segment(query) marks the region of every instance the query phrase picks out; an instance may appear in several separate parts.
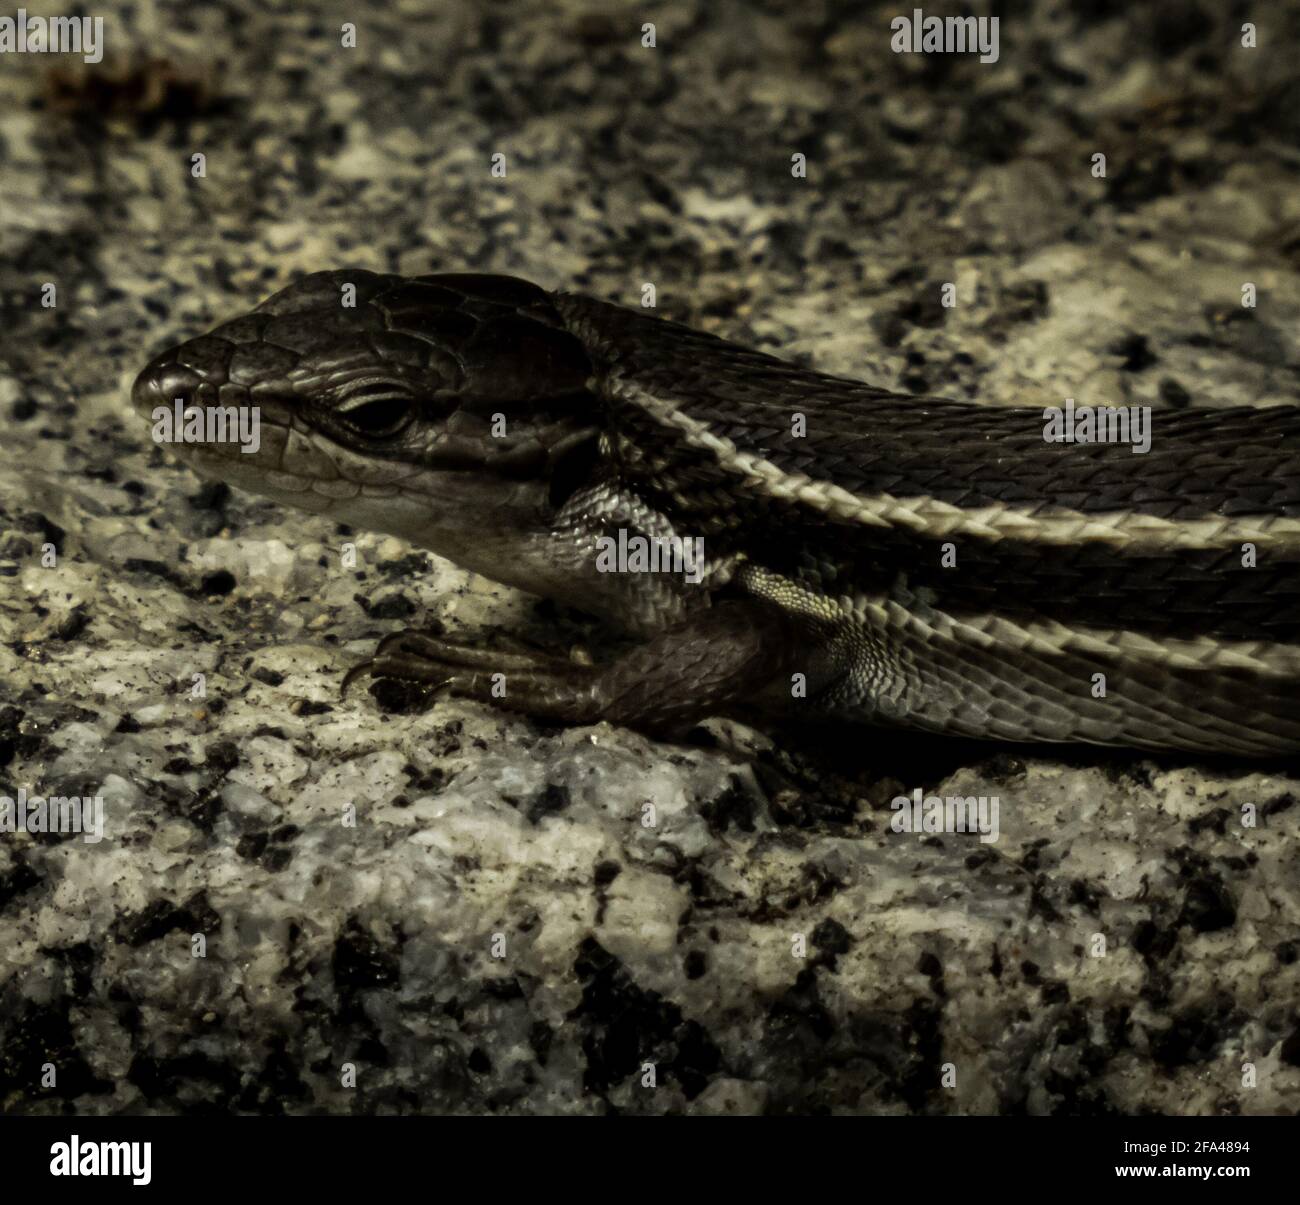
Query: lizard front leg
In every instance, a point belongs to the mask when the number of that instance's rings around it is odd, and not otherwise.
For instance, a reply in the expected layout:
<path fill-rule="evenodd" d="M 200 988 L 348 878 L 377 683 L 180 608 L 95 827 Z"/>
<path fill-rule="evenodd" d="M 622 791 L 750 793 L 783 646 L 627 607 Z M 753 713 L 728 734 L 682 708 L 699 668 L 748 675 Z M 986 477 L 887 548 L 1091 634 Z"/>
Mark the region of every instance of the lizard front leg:
<path fill-rule="evenodd" d="M 680 731 L 707 717 L 741 710 L 762 696 L 779 692 L 795 659 L 797 632 L 779 610 L 750 600 L 727 601 L 700 611 L 602 666 L 583 666 L 555 656 L 471 648 L 418 633 L 398 633 L 381 642 L 374 659 L 356 667 L 345 677 L 344 688 L 361 676 L 387 677 L 430 684 L 458 696 L 471 698 L 537 717 L 574 725 L 603 721 L 654 731 Z"/>

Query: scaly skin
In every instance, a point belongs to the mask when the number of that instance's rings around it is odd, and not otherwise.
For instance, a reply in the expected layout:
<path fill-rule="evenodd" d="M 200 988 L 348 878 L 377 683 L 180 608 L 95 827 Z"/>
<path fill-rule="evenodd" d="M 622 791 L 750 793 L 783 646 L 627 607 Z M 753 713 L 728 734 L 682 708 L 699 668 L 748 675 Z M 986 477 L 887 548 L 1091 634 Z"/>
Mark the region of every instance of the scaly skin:
<path fill-rule="evenodd" d="M 491 578 L 581 607 L 645 641 L 603 667 L 473 649 L 411 633 L 388 639 L 362 671 L 405 677 L 547 718 L 673 729 L 720 711 L 840 716 L 992 739 L 1099 743 L 1268 756 L 1300 750 L 1300 408 L 1156 411 L 1148 454 L 1119 443 L 1045 443 L 1042 408 L 994 407 L 890 394 L 859 382 L 819 374 L 647 315 L 505 277 L 449 274 L 411 279 L 344 271 L 309 275 L 240 318 L 156 357 L 137 379 L 132 400 L 145 415 L 179 397 L 186 405 L 258 406 L 263 450 L 250 457 L 233 445 L 176 445 L 197 470 L 292 505 L 409 539 Z M 704 540 L 698 583 L 673 574 L 600 572 L 599 541 L 618 532 Z"/>

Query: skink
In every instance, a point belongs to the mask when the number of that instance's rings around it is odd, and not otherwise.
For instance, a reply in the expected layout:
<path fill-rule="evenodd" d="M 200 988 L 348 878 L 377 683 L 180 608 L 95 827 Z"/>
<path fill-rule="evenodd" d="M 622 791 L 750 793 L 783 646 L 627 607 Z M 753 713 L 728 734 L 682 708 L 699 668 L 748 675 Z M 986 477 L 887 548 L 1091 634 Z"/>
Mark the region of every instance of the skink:
<path fill-rule="evenodd" d="M 831 716 L 1006 741 L 1078 742 L 1264 756 L 1300 751 L 1300 407 L 1154 410 L 1144 455 L 1129 442 L 1051 442 L 1040 407 L 998 407 L 898 394 L 806 369 L 634 310 L 504 276 L 450 273 L 412 278 L 346 270 L 309 274 L 244 315 L 154 357 L 132 388 L 136 410 L 255 407 L 262 427 L 256 455 L 230 442 L 175 443 L 174 451 L 201 473 L 343 523 L 398 535 L 495 580 L 572 604 L 639 638 L 632 650 L 603 664 L 480 648 L 415 632 L 394 634 L 354 673 L 394 675 L 563 723 L 611 722 L 671 732 L 712 714 Z"/>

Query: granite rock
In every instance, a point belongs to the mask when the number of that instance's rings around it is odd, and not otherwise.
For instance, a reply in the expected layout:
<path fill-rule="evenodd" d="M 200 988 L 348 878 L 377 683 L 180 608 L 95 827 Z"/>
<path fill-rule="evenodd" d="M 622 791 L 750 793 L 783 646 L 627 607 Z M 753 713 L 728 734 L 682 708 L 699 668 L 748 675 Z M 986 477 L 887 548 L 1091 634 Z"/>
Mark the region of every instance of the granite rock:
<path fill-rule="evenodd" d="M 565 731 L 450 699 L 422 709 L 399 691 L 338 695 L 341 674 L 408 618 L 461 635 L 580 642 L 588 625 L 407 546 L 202 483 L 152 445 L 125 392 L 145 358 L 320 267 L 503 271 L 637 305 L 649 281 L 663 314 L 791 358 L 903 390 L 1008 402 L 1218 406 L 1294 401 L 1300 381 L 1300 217 L 1294 67 L 1300 8 L 1271 4 L 1255 51 L 1224 10 L 1174 24 L 1141 7 L 1025 4 L 1004 20 L 999 61 L 891 53 L 888 10 L 836 3 L 670 6 L 645 47 L 640 10 L 525 0 L 502 6 L 408 3 L 362 9 L 355 50 L 341 47 L 334 8 L 109 3 L 110 57 L 99 69 L 36 54 L 0 62 L 0 794 L 102 796 L 105 836 L 0 833 L 0 1108 L 10 1113 L 423 1112 L 1295 1113 L 1300 1107 L 1300 770 L 1088 751 L 1001 750 L 870 732 L 756 732 L 713 724 L 672 745 L 604 725 Z M 1000 799 L 1000 839 L 892 831 L 890 799 L 916 791 Z M 943 282 L 957 284 L 956 308 L 935 304 Z"/>

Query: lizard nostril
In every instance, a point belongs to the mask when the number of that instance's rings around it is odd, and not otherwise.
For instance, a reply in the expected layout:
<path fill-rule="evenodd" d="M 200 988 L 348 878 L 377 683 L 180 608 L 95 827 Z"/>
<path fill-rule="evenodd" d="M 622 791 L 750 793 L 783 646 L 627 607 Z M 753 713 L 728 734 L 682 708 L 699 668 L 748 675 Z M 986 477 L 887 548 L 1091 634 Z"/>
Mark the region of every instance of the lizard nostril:
<path fill-rule="evenodd" d="M 183 407 L 189 404 L 200 382 L 199 376 L 189 369 L 175 362 L 152 362 L 137 377 L 132 387 L 131 396 L 132 403 L 137 412 L 147 416 L 159 405 L 170 407 L 179 399 Z"/>

